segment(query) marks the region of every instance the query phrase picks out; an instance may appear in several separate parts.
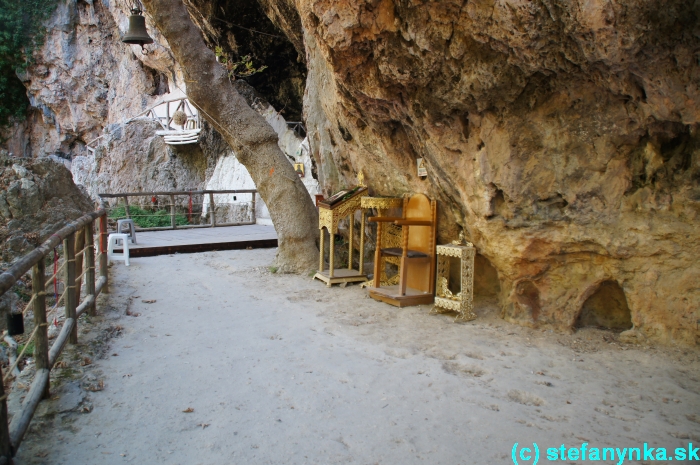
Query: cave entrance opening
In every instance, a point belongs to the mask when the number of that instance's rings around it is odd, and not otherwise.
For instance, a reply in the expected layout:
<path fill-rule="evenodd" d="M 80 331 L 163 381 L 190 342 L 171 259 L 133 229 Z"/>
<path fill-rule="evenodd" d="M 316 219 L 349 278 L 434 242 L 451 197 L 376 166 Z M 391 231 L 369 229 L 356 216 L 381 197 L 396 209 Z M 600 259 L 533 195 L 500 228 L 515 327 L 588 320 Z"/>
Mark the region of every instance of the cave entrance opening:
<path fill-rule="evenodd" d="M 608 280 L 601 283 L 592 295 L 589 296 L 583 304 L 576 322 L 576 328 L 593 327 L 618 331 L 623 331 L 632 328 L 631 314 L 624 291 L 616 281 Z"/>

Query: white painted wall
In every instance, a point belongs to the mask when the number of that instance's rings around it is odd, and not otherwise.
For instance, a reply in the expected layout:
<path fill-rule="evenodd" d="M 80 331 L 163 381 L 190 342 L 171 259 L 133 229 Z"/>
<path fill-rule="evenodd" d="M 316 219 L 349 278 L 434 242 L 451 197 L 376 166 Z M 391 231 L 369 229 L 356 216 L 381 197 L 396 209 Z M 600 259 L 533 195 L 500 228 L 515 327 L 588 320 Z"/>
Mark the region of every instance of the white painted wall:
<path fill-rule="evenodd" d="M 320 192 L 319 182 L 311 176 L 312 166 L 308 141 L 297 136 L 295 132 L 289 129 L 285 119 L 275 111 L 272 106 L 258 110 L 279 135 L 279 148 L 288 156 L 290 163 L 303 163 L 305 168 L 305 175 L 302 180 L 311 197 Z M 213 175 L 207 183 L 206 189 L 213 190 L 255 189 L 255 185 L 246 168 L 239 162 L 232 151 L 230 154 L 220 158 L 217 163 Z M 250 211 L 252 200 L 250 194 L 236 194 L 234 199 L 234 194 L 223 194 L 215 196 L 214 200 L 217 205 L 217 223 L 250 221 Z M 272 225 L 268 209 L 258 194 L 256 201 L 256 223 L 261 224 Z M 208 215 L 209 207 L 209 199 L 205 196 L 203 210 L 203 216 Z"/>

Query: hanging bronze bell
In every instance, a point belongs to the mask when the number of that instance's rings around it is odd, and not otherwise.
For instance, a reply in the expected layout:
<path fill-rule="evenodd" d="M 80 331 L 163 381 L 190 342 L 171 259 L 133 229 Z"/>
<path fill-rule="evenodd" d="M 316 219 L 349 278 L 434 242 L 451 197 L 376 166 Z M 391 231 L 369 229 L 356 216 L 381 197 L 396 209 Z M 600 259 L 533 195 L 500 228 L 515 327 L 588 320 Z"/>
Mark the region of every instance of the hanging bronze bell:
<path fill-rule="evenodd" d="M 152 38 L 148 35 L 144 16 L 141 15 L 142 11 L 138 9 L 131 9 L 132 14 L 129 18 L 129 29 L 121 41 L 128 44 L 136 44 L 142 47 L 146 44 L 150 44 L 154 42 Z"/>

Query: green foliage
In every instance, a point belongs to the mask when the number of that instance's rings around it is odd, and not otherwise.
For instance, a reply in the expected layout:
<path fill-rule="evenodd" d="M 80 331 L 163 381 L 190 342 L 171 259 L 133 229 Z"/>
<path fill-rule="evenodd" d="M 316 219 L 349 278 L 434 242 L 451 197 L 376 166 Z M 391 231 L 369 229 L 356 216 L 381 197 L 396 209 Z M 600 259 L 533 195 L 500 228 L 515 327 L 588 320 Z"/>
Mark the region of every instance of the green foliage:
<path fill-rule="evenodd" d="M 258 68 L 254 68 L 252 59 L 250 55 L 246 55 L 242 57 L 237 61 L 232 60 L 224 51 L 222 47 L 216 46 L 215 49 L 215 53 L 219 62 L 227 69 L 229 78 L 233 80 L 242 77 L 248 77 L 266 70 L 267 66 L 265 65 Z"/>
<path fill-rule="evenodd" d="M 42 44 L 45 34 L 43 23 L 56 8 L 58 0 L 0 0 L 0 126 L 8 125 L 11 117 L 23 117 L 28 103 L 25 87 L 17 76 L 17 72 L 22 72 L 31 61 L 33 51 Z"/>
<path fill-rule="evenodd" d="M 31 291 L 20 285 L 16 285 L 12 287 L 12 290 L 17 296 L 20 300 L 26 303 L 31 299 Z"/>
<path fill-rule="evenodd" d="M 170 212 L 166 210 L 150 211 L 145 210 L 139 207 L 130 205 L 129 209 L 131 219 L 133 219 L 135 224 L 142 228 L 161 227 L 166 227 L 171 226 L 171 219 Z M 126 218 L 126 210 L 124 205 L 117 205 L 112 210 L 108 216 L 113 219 L 121 219 Z M 177 226 L 187 225 L 188 221 L 186 216 L 182 214 L 175 214 Z"/>
<path fill-rule="evenodd" d="M 27 349 L 25 353 L 25 356 L 32 356 L 34 355 L 35 345 L 33 341 L 27 345 Z M 24 348 L 24 344 L 18 344 L 17 351 L 18 356 L 22 351 Z"/>
<path fill-rule="evenodd" d="M 0 66 L 0 126 L 6 126 L 11 118 L 22 118 L 25 114 L 29 102 L 26 93 L 26 89 L 21 81 L 18 77 L 13 67 L 9 66 Z"/>

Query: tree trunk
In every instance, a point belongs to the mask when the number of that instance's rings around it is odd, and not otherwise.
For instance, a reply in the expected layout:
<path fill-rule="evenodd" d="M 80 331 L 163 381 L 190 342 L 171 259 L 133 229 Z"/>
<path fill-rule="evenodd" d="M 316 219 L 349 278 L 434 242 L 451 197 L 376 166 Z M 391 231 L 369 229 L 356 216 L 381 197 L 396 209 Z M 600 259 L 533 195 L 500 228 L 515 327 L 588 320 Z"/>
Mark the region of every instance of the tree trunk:
<path fill-rule="evenodd" d="M 314 269 L 318 258 L 318 214 L 308 192 L 278 145 L 278 136 L 264 118 L 250 107 L 245 100 L 234 88 L 223 66 L 216 61 L 215 53 L 207 48 L 200 30 L 194 25 L 182 0 L 143 0 L 146 12 L 168 42 L 175 58 L 183 68 L 187 82 L 187 95 L 199 110 L 202 116 L 214 126 L 234 151 L 238 160 L 246 167 L 269 211 L 278 236 L 279 246 L 276 262 L 280 270 L 302 272 Z"/>

